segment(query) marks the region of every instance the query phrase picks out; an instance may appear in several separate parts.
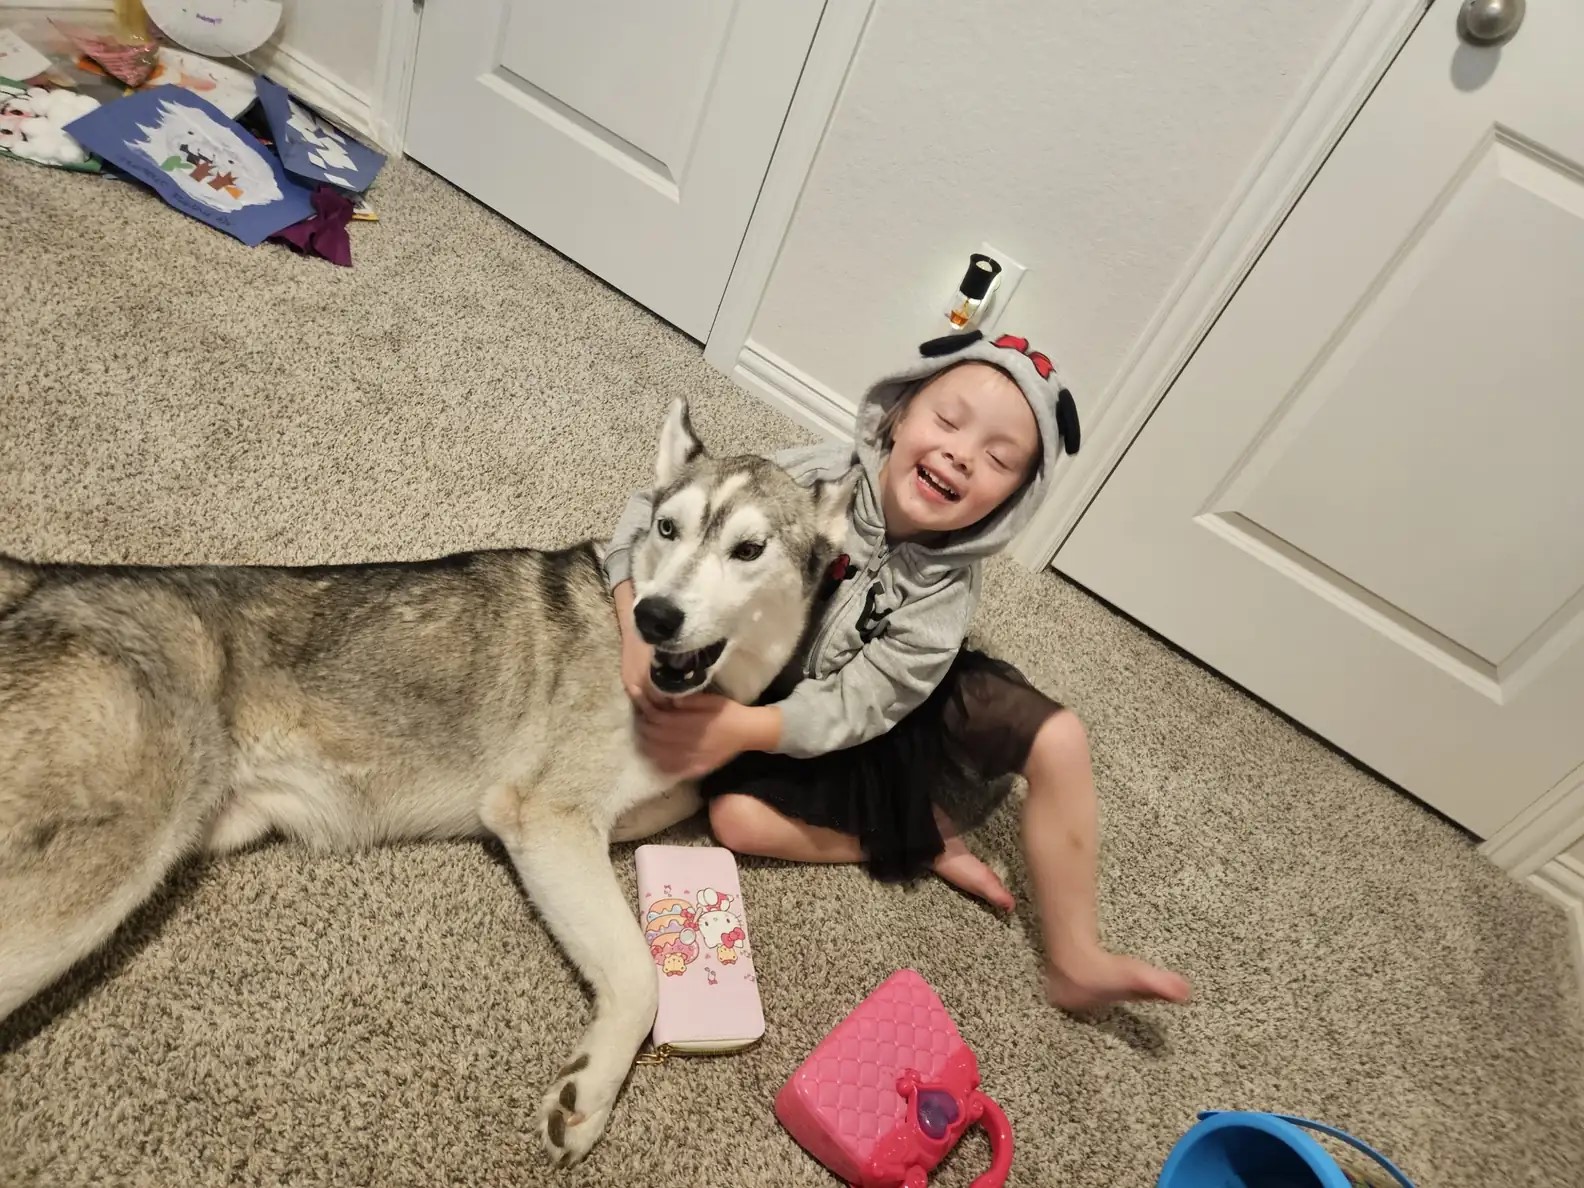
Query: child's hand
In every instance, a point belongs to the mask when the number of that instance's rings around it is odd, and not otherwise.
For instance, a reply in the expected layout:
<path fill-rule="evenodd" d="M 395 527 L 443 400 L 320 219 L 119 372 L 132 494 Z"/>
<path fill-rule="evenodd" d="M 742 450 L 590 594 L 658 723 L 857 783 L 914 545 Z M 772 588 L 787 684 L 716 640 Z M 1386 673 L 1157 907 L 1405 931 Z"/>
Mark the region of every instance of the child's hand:
<path fill-rule="evenodd" d="M 660 771 L 680 779 L 697 779 L 715 770 L 747 750 L 771 750 L 780 739 L 780 710 L 775 707 L 749 707 L 717 695 L 701 693 L 676 699 L 671 705 L 657 706 L 646 700 L 640 702 L 639 738 L 642 750 Z"/>
<path fill-rule="evenodd" d="M 621 642 L 621 676 L 623 688 L 635 705 L 651 704 L 659 706 L 667 702 L 654 688 L 649 677 L 654 648 L 643 640 L 633 621 L 634 589 L 631 580 L 617 586 L 613 592 Z"/>
<path fill-rule="evenodd" d="M 650 679 L 653 648 L 643 640 L 636 630 L 623 632 L 621 654 L 621 675 L 624 690 L 635 705 L 652 704 L 663 705 L 662 695 L 655 690 Z"/>

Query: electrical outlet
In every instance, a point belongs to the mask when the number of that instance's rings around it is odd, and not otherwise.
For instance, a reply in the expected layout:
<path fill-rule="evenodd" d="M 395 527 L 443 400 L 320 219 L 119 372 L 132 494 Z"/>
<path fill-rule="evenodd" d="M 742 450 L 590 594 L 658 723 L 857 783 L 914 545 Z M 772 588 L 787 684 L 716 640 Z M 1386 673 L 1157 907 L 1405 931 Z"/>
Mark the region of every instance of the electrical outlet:
<path fill-rule="evenodd" d="M 981 243 L 978 251 L 992 258 L 1001 265 L 1001 270 L 977 323 L 987 337 L 992 337 L 992 331 L 1000 324 L 1004 312 L 1012 300 L 1025 272 L 1025 267 L 1008 254 L 988 243 Z"/>

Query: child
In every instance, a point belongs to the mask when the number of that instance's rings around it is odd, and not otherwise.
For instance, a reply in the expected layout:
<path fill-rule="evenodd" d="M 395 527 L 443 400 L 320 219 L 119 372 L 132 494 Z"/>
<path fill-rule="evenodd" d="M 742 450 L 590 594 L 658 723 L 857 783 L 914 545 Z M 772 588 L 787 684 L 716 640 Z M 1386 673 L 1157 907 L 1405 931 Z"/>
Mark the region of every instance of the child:
<path fill-rule="evenodd" d="M 1076 716 L 1032 687 L 1016 668 L 963 646 L 980 588 L 980 562 L 1004 548 L 1041 503 L 1062 443 L 1070 454 L 1078 448 L 1077 412 L 1046 357 L 1011 335 L 990 342 L 973 331 L 926 343 L 914 365 L 872 388 L 859 409 L 857 445 L 795 449 L 775 458 L 803 484 L 837 478 L 861 466 L 846 542 L 852 574 L 831 573 L 833 587 L 795 688 L 780 702 L 749 707 L 706 693 L 668 702 L 648 682 L 651 650 L 633 626 L 629 551 L 652 517 L 648 494 L 635 495 L 617 526 L 606 561 L 623 637 L 623 681 L 640 712 L 642 745 L 661 769 L 701 781 L 716 839 L 736 851 L 808 862 L 865 862 L 878 878 L 911 878 L 927 869 L 1005 911 L 1014 899 L 994 873 L 968 850 L 958 834 L 985 819 L 1016 772 L 1028 778 L 1022 837 L 1046 954 L 1046 993 L 1057 1006 L 1079 1010 L 1130 999 L 1187 1000 L 1190 987 L 1179 975 L 1106 951 L 1099 941 L 1096 904 L 1097 807 L 1086 737 Z"/>

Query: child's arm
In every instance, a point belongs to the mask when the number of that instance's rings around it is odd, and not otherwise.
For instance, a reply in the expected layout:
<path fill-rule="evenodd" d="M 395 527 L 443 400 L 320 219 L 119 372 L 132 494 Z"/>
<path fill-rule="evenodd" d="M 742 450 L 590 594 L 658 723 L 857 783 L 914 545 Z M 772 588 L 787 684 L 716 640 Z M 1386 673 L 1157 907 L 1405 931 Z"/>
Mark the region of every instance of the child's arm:
<path fill-rule="evenodd" d="M 696 778 L 719 767 L 745 751 L 774 751 L 802 758 L 850 747 L 883 733 L 920 705 L 940 683 L 959 650 L 976 602 L 977 581 L 964 581 L 892 613 L 887 634 L 870 642 L 842 668 L 825 679 L 803 681 L 785 701 L 767 706 L 744 706 L 712 694 L 695 694 L 671 704 L 640 701 L 640 735 L 645 751 L 661 769 L 682 778 Z"/>
<path fill-rule="evenodd" d="M 796 757 L 808 757 L 858 745 L 888 731 L 928 698 L 945 676 L 962 645 L 978 600 L 977 573 L 925 597 L 905 604 L 887 618 L 885 633 L 869 642 L 841 668 L 822 680 L 804 680 L 781 703 L 780 733 L 773 751 Z"/>
<path fill-rule="evenodd" d="M 636 542 L 649 528 L 653 513 L 653 493 L 646 489 L 632 493 L 614 529 L 604 555 L 604 565 L 608 588 L 614 593 L 620 586 L 631 581 L 631 551 Z M 629 588 L 628 600 L 630 613 L 631 592 Z"/>

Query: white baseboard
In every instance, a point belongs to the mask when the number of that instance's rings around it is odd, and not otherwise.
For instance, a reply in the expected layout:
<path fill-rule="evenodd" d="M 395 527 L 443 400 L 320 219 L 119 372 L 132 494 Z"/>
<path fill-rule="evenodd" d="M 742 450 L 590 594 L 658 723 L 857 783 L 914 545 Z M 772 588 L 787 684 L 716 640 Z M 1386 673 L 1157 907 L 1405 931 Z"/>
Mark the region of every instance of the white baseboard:
<path fill-rule="evenodd" d="M 1576 972 L 1584 994 L 1584 864 L 1566 854 L 1552 860 L 1528 877 L 1527 882 L 1542 894 L 1561 905 L 1567 913 L 1570 921 Z"/>
<path fill-rule="evenodd" d="M 356 134 L 379 143 L 380 123 L 369 94 L 352 86 L 308 55 L 287 44 L 276 43 L 265 47 L 247 59 L 252 67 L 288 89 L 321 114 Z"/>
<path fill-rule="evenodd" d="M 856 411 L 852 401 L 807 375 L 750 339 L 744 345 L 730 374 L 737 385 L 762 399 L 801 424 L 829 439 L 852 441 Z"/>

